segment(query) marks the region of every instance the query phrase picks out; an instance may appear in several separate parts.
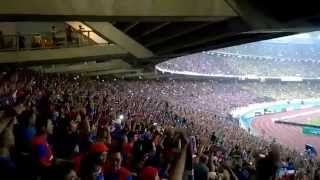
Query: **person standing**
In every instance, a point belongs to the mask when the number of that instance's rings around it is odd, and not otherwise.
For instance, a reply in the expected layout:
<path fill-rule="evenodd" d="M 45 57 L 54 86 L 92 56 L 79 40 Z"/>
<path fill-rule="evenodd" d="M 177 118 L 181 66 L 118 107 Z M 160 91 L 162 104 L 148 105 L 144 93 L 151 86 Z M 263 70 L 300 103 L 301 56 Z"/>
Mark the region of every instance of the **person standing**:
<path fill-rule="evenodd" d="M 18 32 L 17 34 L 19 46 L 19 49 L 24 49 L 25 47 L 25 37 L 21 34 Z"/>
<path fill-rule="evenodd" d="M 89 153 L 81 160 L 80 169 L 80 173 L 81 179 L 91 179 L 100 180 L 109 179 L 104 177 L 104 166 L 106 162 L 107 156 L 108 148 L 105 144 L 101 142 L 98 142 L 91 145 Z"/>
<path fill-rule="evenodd" d="M 208 161 L 208 157 L 205 155 L 201 155 L 199 161 L 199 163 L 195 165 L 194 170 L 194 179 L 201 180 L 207 180 L 208 178 L 209 168 L 207 167 Z"/>
<path fill-rule="evenodd" d="M 4 46 L 4 40 L 3 33 L 0 29 L 0 49 L 4 49 L 5 47 L 4 48 L 5 44 Z"/>
<path fill-rule="evenodd" d="M 78 45 L 80 46 L 83 42 L 83 34 L 84 28 L 80 25 L 79 24 L 78 37 Z"/>
<path fill-rule="evenodd" d="M 110 166 L 106 169 L 105 174 L 105 179 L 114 180 L 132 180 L 132 177 L 130 171 L 129 171 L 125 168 L 121 166 L 122 162 L 122 156 L 120 152 L 113 152 L 111 155 L 111 162 Z"/>
<path fill-rule="evenodd" d="M 16 173 L 17 171 L 16 164 L 12 157 L 11 158 L 10 150 L 14 145 L 14 137 L 13 130 L 14 120 L 12 120 L 8 123 L 7 127 L 1 132 L 0 130 L 0 178 L 3 179 L 13 179 L 17 178 L 17 174 Z"/>
<path fill-rule="evenodd" d="M 56 28 L 57 27 L 53 26 L 51 28 L 51 33 L 52 43 L 55 48 L 57 41 L 56 32 Z"/>
<path fill-rule="evenodd" d="M 47 139 L 49 135 L 52 135 L 53 131 L 53 125 L 51 120 L 44 120 L 39 118 L 36 122 L 36 127 L 37 133 L 33 138 L 31 142 L 32 149 L 31 150 L 32 164 L 35 171 L 35 176 L 38 177 L 46 178 L 50 176 L 49 171 L 53 163 L 54 155 L 53 157 L 53 152 L 50 145 L 49 144 Z"/>
<path fill-rule="evenodd" d="M 69 25 L 68 25 L 65 30 L 66 32 L 67 47 L 68 45 L 69 47 L 72 43 L 72 27 Z"/>

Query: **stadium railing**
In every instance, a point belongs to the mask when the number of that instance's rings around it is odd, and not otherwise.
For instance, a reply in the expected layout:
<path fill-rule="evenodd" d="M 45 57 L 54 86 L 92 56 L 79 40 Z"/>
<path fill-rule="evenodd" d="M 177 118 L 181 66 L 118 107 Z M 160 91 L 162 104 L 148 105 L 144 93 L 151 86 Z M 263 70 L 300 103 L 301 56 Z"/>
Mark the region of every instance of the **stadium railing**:
<path fill-rule="evenodd" d="M 21 51 L 30 50 L 49 49 L 60 48 L 77 47 L 88 46 L 98 44 L 92 40 L 89 35 L 93 33 L 92 31 L 73 31 L 71 34 L 71 40 L 67 41 L 66 35 L 66 31 L 60 31 L 55 33 L 57 34 L 53 38 L 53 34 L 51 32 L 47 32 L 27 34 L 0 35 L 0 51 Z"/>

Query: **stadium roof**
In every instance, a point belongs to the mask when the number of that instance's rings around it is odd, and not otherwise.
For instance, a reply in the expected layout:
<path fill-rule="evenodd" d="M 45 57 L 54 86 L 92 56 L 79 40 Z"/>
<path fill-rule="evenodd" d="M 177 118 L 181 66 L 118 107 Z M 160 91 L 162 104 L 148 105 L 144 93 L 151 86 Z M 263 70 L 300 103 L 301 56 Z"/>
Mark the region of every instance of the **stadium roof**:
<path fill-rule="evenodd" d="M 86 61 L 106 62 L 115 58 L 122 60 L 132 67 L 140 70 L 141 68 L 148 72 L 153 71 L 153 65 L 171 58 L 197 52 L 225 47 L 272 38 L 313 31 L 318 29 L 319 10 L 316 1 L 305 2 L 284 0 L 280 1 L 272 0 L 182 0 L 160 1 L 128 0 L 114 1 L 110 0 L 100 1 L 80 0 L 76 2 L 59 0 L 49 0 L 44 3 L 34 0 L 13 0 L 2 3 L 0 7 L 0 20 L 7 21 L 79 21 L 91 28 L 99 35 L 125 50 L 125 53 L 114 47 L 117 52 L 114 56 L 110 50 L 106 56 L 102 53 L 97 56 L 92 56 L 84 58 L 64 57 L 64 61 L 58 58 L 54 60 L 37 60 L 37 64 L 64 64 L 67 59 L 73 59 L 67 64 L 82 63 Z M 269 42 L 284 42 L 283 39 Z M 106 27 L 112 27 L 113 29 L 106 31 Z M 101 74 L 109 74 L 102 71 Z"/>

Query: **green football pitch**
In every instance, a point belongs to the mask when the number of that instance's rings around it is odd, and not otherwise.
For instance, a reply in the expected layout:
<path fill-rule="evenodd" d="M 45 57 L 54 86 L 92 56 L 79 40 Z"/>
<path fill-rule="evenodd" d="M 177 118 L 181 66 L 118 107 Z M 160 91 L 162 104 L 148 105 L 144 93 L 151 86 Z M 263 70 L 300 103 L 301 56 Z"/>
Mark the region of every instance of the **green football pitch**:
<path fill-rule="evenodd" d="M 312 119 L 305 124 L 314 125 L 320 126 L 320 117 Z"/>

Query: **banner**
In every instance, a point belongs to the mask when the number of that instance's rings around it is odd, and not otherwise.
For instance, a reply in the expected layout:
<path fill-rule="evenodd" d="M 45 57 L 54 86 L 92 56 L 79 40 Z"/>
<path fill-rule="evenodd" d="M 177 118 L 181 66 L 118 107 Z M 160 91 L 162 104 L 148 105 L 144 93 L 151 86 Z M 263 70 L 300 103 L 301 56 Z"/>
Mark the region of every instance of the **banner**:
<path fill-rule="evenodd" d="M 320 128 L 308 127 L 303 127 L 303 133 L 307 135 L 315 135 L 320 136 Z"/>

